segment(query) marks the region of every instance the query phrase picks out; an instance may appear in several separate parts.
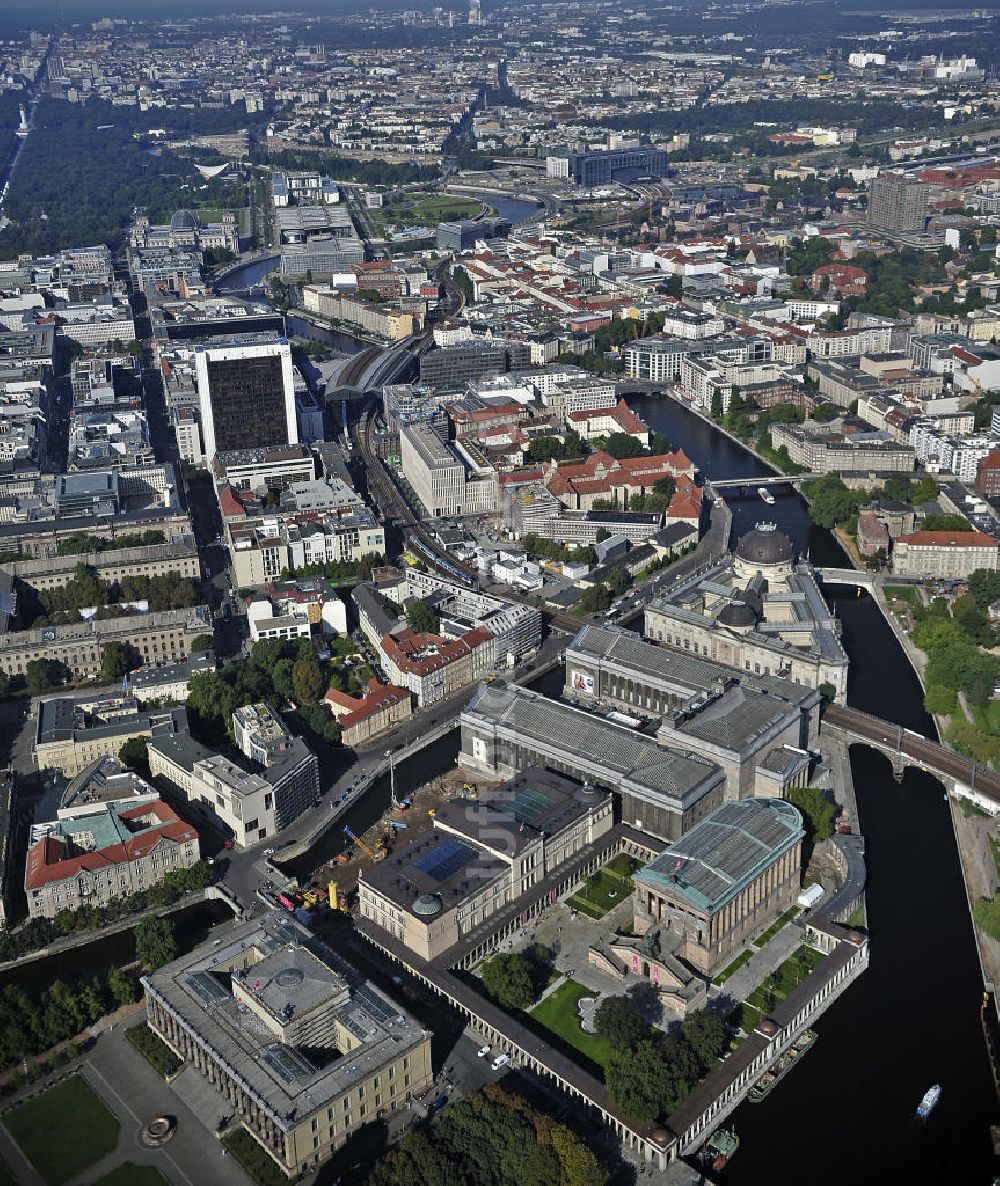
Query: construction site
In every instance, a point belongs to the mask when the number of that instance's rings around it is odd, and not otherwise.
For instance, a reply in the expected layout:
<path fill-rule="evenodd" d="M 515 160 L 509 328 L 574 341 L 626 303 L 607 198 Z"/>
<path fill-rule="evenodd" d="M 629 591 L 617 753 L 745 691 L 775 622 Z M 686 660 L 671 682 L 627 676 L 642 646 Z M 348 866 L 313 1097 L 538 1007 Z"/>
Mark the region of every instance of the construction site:
<path fill-rule="evenodd" d="M 447 801 L 464 798 L 475 801 L 480 793 L 500 784 L 481 780 L 469 782 L 463 770 L 453 769 L 415 789 L 405 798 L 397 798 L 379 820 L 362 834 L 356 834 L 348 827 L 344 827 L 344 846 L 336 858 L 321 865 L 297 887 L 289 887 L 279 895 L 278 902 L 289 909 L 321 912 L 326 909 L 352 913 L 356 905 L 358 881 L 365 870 L 432 829 L 436 812 Z"/>

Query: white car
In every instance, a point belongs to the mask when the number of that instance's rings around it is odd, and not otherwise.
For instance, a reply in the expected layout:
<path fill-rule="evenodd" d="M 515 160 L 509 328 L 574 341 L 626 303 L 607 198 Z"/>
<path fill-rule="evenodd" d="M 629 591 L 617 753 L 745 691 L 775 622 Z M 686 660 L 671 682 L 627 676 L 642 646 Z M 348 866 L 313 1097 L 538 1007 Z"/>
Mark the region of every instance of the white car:
<path fill-rule="evenodd" d="M 486 1057 L 491 1051 L 491 1045 L 486 1045 L 477 1050 L 477 1057 L 482 1058 Z"/>
<path fill-rule="evenodd" d="M 492 1062 L 491 1066 L 493 1071 L 496 1071 L 510 1064 L 510 1057 L 506 1054 L 501 1054 Z"/>

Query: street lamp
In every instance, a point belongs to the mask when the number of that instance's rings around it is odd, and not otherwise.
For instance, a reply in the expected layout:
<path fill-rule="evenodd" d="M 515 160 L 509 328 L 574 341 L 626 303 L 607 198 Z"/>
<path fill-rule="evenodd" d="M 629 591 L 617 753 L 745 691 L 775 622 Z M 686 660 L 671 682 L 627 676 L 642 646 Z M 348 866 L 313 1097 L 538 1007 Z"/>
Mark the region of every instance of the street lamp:
<path fill-rule="evenodd" d="M 390 784 L 390 790 L 391 802 L 393 806 L 398 806 L 395 792 L 394 773 L 394 765 L 393 752 L 391 749 L 386 751 L 384 756 L 389 760 Z"/>

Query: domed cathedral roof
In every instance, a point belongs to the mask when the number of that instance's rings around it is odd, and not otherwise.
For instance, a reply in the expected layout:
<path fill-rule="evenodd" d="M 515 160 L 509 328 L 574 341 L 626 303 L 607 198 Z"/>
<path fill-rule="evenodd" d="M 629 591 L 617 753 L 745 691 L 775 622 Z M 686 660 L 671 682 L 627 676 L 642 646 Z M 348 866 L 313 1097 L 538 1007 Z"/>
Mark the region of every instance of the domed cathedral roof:
<path fill-rule="evenodd" d="M 742 536 L 737 545 L 736 556 L 748 564 L 765 566 L 783 564 L 791 564 L 795 558 L 795 547 L 791 539 L 772 524 L 758 523 L 755 529 Z"/>
<path fill-rule="evenodd" d="M 718 615 L 717 622 L 721 625 L 736 629 L 752 628 L 756 625 L 758 616 L 753 607 L 742 600 L 734 600 L 725 605 Z"/>

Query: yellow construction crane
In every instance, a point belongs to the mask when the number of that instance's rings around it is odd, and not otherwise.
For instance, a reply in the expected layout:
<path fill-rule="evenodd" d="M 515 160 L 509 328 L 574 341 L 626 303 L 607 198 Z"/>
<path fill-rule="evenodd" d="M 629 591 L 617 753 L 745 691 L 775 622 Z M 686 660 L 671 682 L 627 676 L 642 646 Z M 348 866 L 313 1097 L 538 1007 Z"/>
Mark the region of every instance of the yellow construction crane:
<path fill-rule="evenodd" d="M 354 833 L 349 827 L 345 826 L 344 831 L 348 838 L 355 844 L 374 862 L 380 861 L 386 855 L 384 849 L 384 842 L 380 842 L 380 847 L 374 849 Z"/>

